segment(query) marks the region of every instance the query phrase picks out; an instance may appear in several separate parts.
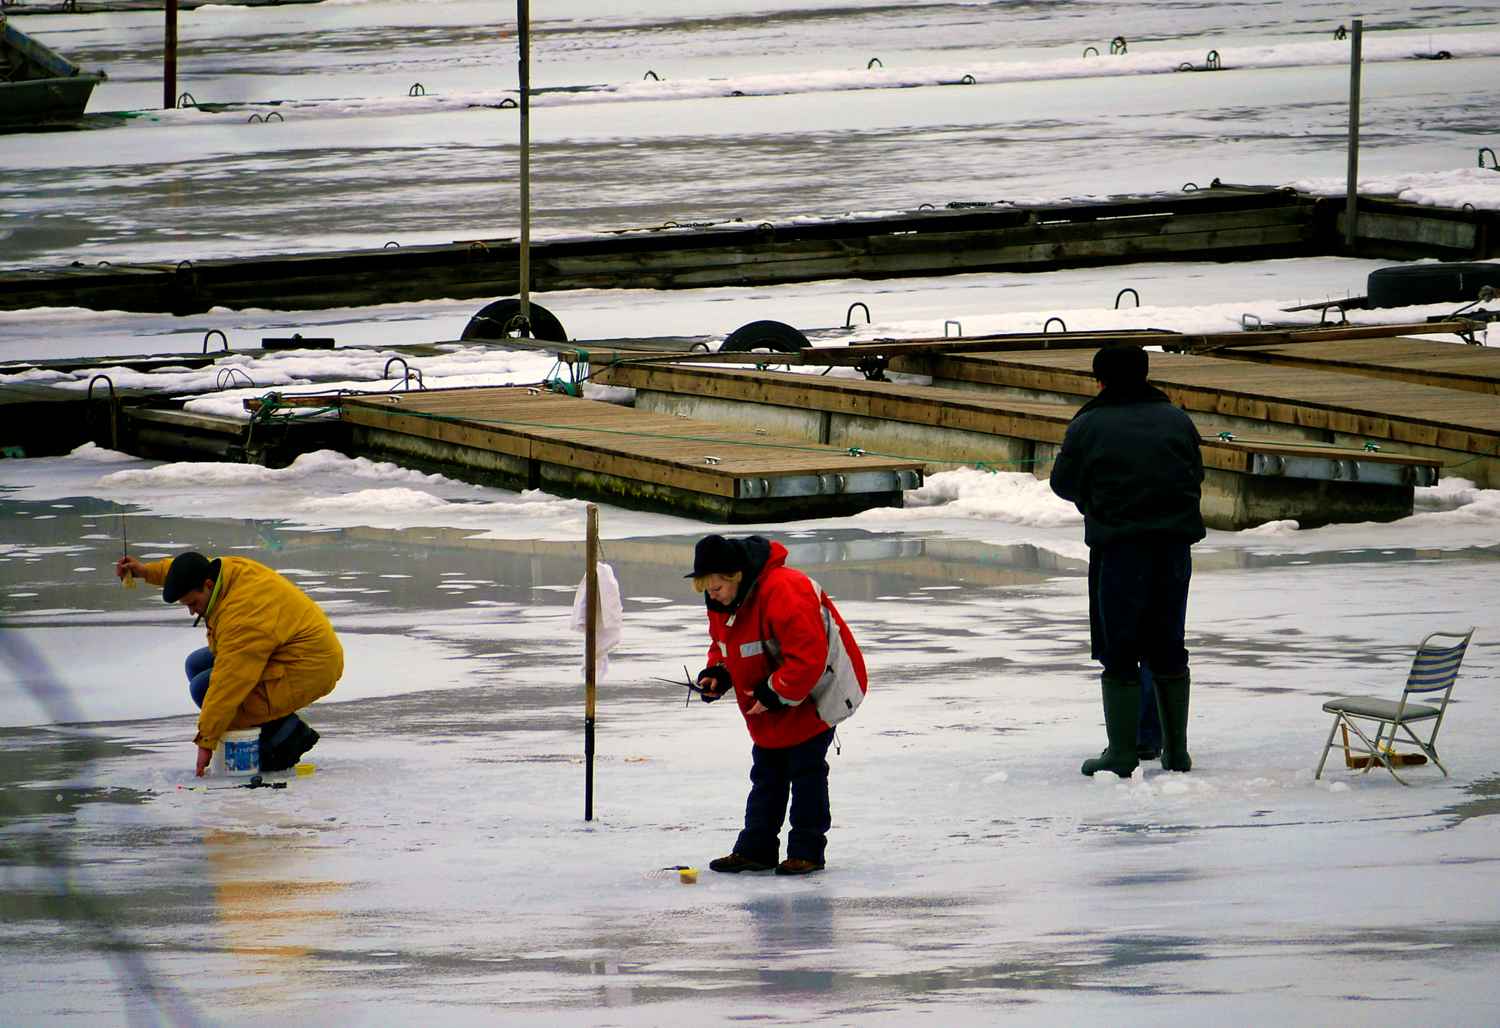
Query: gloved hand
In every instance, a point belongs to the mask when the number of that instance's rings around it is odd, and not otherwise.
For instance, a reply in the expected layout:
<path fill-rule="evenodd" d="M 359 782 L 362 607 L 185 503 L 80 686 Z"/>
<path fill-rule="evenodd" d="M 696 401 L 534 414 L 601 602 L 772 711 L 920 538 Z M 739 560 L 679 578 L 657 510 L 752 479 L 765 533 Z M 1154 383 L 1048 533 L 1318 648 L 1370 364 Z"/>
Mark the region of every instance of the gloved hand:
<path fill-rule="evenodd" d="M 754 691 L 754 698 L 770 713 L 779 713 L 788 707 L 773 689 L 768 680 L 757 685 Z"/>
<path fill-rule="evenodd" d="M 733 685 L 731 676 L 726 667 L 722 665 L 714 665 L 704 669 L 697 677 L 698 684 L 703 690 L 699 695 L 702 702 L 713 702 L 732 689 Z"/>

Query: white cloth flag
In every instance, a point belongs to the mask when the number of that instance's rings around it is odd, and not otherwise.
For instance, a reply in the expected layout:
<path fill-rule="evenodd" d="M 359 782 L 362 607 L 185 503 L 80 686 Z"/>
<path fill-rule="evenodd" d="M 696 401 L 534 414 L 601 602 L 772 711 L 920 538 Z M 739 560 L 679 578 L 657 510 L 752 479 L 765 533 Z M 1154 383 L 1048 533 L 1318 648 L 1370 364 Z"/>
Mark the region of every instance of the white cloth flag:
<path fill-rule="evenodd" d="M 602 678 L 607 673 L 609 665 L 608 653 L 620 643 L 623 612 L 619 586 L 613 571 L 609 564 L 601 563 L 597 565 L 599 600 L 599 618 L 595 638 L 596 678 Z M 587 633 L 587 580 L 585 576 L 577 589 L 570 626 L 574 632 Z M 581 672 L 586 676 L 586 654 L 585 661 L 581 666 Z"/>

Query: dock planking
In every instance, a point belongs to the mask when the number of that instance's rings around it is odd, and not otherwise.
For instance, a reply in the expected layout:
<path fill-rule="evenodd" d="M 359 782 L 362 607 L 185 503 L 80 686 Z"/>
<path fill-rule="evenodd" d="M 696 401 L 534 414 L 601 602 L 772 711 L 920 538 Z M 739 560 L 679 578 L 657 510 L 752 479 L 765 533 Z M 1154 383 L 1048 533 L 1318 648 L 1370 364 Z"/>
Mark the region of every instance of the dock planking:
<path fill-rule="evenodd" d="M 760 428 L 816 442 L 865 448 L 871 455 L 923 461 L 930 474 L 963 465 L 1046 476 L 1068 426 L 1082 402 L 1034 399 L 965 390 L 784 372 L 651 364 L 614 365 L 597 371 L 595 380 L 636 390 L 636 407 L 739 428 Z M 1210 527 L 1237 530 L 1274 520 L 1295 519 L 1305 527 L 1337 521 L 1390 521 L 1412 513 L 1413 486 L 1435 482 L 1439 460 L 1407 454 L 1240 433 L 1228 437 L 1206 428 L 1201 443 L 1206 472 L 1202 509 Z"/>
<path fill-rule="evenodd" d="M 1494 456 L 1500 444 L 1500 397 L 1408 382 L 1375 379 L 1328 371 L 1241 362 L 1181 354 L 1151 354 L 1151 381 L 1203 425 L 1221 425 L 1230 431 L 1275 429 L 1318 441 L 1359 446 L 1367 442 L 1400 444 L 1415 454 L 1444 460 L 1445 470 L 1457 472 L 1483 486 L 1500 482 L 1500 461 Z M 1000 389 L 1037 397 L 1090 396 L 1098 391 L 1091 369 L 1092 352 L 1058 350 L 1023 353 L 942 355 L 891 361 L 894 370 L 932 375 L 936 380 L 971 388 Z"/>
<path fill-rule="evenodd" d="M 1214 356 L 1281 367 L 1323 371 L 1500 396 L 1500 349 L 1400 337 L 1387 339 L 1358 339 L 1330 342 L 1282 343 L 1214 351 Z"/>
<path fill-rule="evenodd" d="M 428 462 L 566 495 L 598 497 L 631 506 L 669 510 L 718 521 L 767 521 L 848 514 L 875 506 L 901 506 L 903 490 L 919 486 L 922 466 L 917 462 L 860 456 L 844 450 L 521 387 L 489 387 L 343 398 L 342 419 L 353 427 L 355 449 L 400 454 L 409 462 Z"/>
<path fill-rule="evenodd" d="M 1210 188 L 1179 193 L 1045 204 L 1009 204 L 756 224 L 734 221 L 705 226 L 664 225 L 533 242 L 528 255 L 531 291 L 619 288 L 677 289 L 765 285 L 843 278 L 877 279 L 1001 270 L 1033 270 L 1125 264 L 1147 260 L 1237 260 L 1340 253 L 1343 237 L 1334 227 L 1341 200 L 1303 196 L 1287 189 L 1217 184 Z M 233 258 L 190 259 L 162 264 L 0 269 L 0 310 L 61 306 L 192 314 L 218 307 L 308 310 L 437 299 L 491 299 L 520 291 L 519 247 L 513 238 L 481 232 L 452 244 Z M 1408 205 L 1381 214 L 1394 227 L 1410 222 L 1427 231 L 1402 231 L 1399 256 L 1483 259 L 1493 254 L 1495 212 L 1460 212 Z M 1360 253 L 1369 257 L 1383 252 L 1376 240 L 1362 235 Z"/>

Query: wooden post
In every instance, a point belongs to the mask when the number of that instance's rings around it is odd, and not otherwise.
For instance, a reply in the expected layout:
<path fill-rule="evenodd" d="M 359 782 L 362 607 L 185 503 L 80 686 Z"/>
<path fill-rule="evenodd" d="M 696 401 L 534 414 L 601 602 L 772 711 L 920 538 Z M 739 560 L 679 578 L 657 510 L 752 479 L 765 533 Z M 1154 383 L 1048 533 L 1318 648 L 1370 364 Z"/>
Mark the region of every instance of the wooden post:
<path fill-rule="evenodd" d="M 164 60 L 164 77 L 163 81 L 164 91 L 163 109 L 173 109 L 176 105 L 176 74 L 178 33 L 177 29 L 178 13 L 178 0 L 166 0 L 165 9 Z"/>
<path fill-rule="evenodd" d="M 586 762 L 585 803 L 585 821 L 593 820 L 593 778 L 595 742 L 596 684 L 596 643 L 598 632 L 599 600 L 597 567 L 598 561 L 598 506 L 590 503 L 587 510 L 587 533 L 585 667 L 585 734 L 584 743 Z"/>
<path fill-rule="evenodd" d="M 529 322 L 530 263 L 529 258 L 530 223 L 529 182 L 529 107 L 530 85 L 529 58 L 529 0 L 517 0 L 519 31 L 519 179 L 520 201 L 519 286 L 519 315 Z"/>
<path fill-rule="evenodd" d="M 1346 204 L 1345 219 L 1345 249 L 1352 255 L 1357 249 L 1357 212 L 1356 208 L 1358 183 L 1359 118 L 1362 52 L 1362 20 L 1354 19 L 1351 37 L 1351 73 Z"/>

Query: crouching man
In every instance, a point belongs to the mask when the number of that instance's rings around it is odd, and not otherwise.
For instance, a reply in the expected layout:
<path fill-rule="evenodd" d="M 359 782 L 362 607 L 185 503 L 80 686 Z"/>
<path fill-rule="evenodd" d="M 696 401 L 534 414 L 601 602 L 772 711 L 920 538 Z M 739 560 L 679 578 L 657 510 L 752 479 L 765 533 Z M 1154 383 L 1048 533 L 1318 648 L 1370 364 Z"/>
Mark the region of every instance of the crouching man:
<path fill-rule="evenodd" d="M 208 645 L 190 654 L 185 665 L 191 698 L 201 709 L 197 736 L 197 776 L 202 777 L 222 736 L 228 731 L 260 727 L 260 768 L 267 773 L 289 769 L 318 741 L 320 735 L 299 718 L 296 711 L 331 692 L 343 671 L 343 649 L 325 613 L 286 578 L 262 564 L 237 556 L 209 559 L 194 551 L 148 565 L 126 555 L 116 564 L 117 576 L 131 574 L 163 589 L 163 601 L 180 604 L 206 625 Z"/>
<path fill-rule="evenodd" d="M 803 875 L 825 868 L 826 835 L 831 823 L 826 755 L 837 725 L 857 709 L 867 689 L 867 674 L 859 647 L 827 595 L 803 573 L 785 567 L 787 549 L 760 536 L 730 539 L 713 534 L 698 542 L 691 574 L 695 590 L 705 594 L 711 641 L 707 666 L 698 677 L 705 703 L 732 692 L 744 717 L 753 742 L 750 790 L 743 828 L 731 854 L 710 862 L 710 870 L 726 873 L 774 869 L 777 875 Z M 786 859 L 778 864 L 779 836 L 791 800 Z"/>

